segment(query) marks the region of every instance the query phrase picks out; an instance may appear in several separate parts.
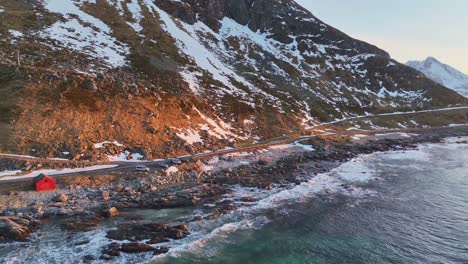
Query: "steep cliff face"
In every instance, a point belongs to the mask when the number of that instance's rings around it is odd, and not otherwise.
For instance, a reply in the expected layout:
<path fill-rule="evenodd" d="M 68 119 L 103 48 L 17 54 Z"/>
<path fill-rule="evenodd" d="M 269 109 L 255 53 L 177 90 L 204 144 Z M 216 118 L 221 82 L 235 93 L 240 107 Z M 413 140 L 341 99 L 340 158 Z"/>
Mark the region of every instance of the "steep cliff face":
<path fill-rule="evenodd" d="M 0 143 L 4 149 L 26 152 L 36 151 L 43 156 L 56 156 L 61 153 L 82 154 L 100 152 L 93 147 L 94 143 L 117 140 L 133 151 L 143 152 L 147 157 L 167 156 L 223 146 L 235 142 L 271 137 L 306 128 L 318 123 L 362 114 L 423 109 L 466 103 L 466 99 L 426 78 L 419 72 L 391 59 L 386 52 L 374 46 L 352 38 L 325 24 L 292 0 L 64 0 L 22 1 L 7 0 L 0 2 L 0 59 L 0 77 L 5 85 L 1 89 L 0 107 L 9 111 L 1 120 Z M 14 67 L 19 52 L 21 67 Z"/>

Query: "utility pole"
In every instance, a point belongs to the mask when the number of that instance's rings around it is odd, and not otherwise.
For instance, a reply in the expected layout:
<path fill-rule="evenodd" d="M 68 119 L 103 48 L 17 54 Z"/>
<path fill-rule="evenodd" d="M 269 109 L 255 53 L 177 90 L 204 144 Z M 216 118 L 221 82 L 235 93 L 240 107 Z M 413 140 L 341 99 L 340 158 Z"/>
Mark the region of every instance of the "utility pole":
<path fill-rule="evenodd" d="M 18 49 L 16 53 L 17 57 L 17 66 L 20 67 L 20 52 Z"/>

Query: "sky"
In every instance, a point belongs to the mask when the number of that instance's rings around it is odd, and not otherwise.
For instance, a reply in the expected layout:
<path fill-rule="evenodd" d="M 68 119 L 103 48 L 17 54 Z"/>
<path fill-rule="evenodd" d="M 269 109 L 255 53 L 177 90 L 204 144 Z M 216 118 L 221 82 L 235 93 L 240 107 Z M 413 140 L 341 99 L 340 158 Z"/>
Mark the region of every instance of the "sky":
<path fill-rule="evenodd" d="M 353 37 L 373 44 L 389 52 L 393 58 L 403 63 L 409 60 L 421 60 L 431 56 L 458 69 L 468 75 L 468 0 L 327 0 L 295 0 L 300 4 L 308 9 L 317 17 L 326 23 L 340 30 Z"/>

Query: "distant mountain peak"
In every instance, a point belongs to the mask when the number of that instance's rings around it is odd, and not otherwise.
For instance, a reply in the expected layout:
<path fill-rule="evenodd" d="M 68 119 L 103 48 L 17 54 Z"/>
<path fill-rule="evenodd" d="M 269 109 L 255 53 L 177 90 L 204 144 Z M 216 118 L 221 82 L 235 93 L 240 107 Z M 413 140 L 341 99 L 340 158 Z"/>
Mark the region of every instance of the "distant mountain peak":
<path fill-rule="evenodd" d="M 436 62 L 440 63 L 440 61 L 435 58 L 431 56 L 428 56 L 425 61 L 428 62 Z"/>
<path fill-rule="evenodd" d="M 429 56 L 425 60 L 421 61 L 410 61 L 405 64 L 416 69 L 422 72 L 429 78 L 447 87 L 456 91 L 462 95 L 468 98 L 468 75 L 458 70 L 447 64 L 445 64 L 433 57 Z"/>

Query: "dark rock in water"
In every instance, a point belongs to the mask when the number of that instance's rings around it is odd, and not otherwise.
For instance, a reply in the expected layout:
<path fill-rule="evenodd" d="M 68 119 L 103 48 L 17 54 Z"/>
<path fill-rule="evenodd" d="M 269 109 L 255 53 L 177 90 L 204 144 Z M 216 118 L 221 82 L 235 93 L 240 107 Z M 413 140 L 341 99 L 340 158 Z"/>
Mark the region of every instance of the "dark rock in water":
<path fill-rule="evenodd" d="M 31 231 L 29 227 L 30 221 L 21 218 L 15 217 L 5 217 L 1 216 L 0 219 L 0 241 L 23 241 L 30 237 Z"/>
<path fill-rule="evenodd" d="M 177 227 L 172 227 L 167 225 L 155 223 L 150 223 L 148 224 L 126 224 L 122 225 L 116 230 L 109 230 L 106 237 L 111 239 L 123 241 L 123 240 L 136 241 L 149 240 L 160 241 L 164 241 L 170 239 L 181 239 L 187 236 L 189 233 L 188 231 L 182 230 Z M 184 229 L 189 228 L 185 226 Z M 178 226 L 181 228 L 183 226 Z"/>
<path fill-rule="evenodd" d="M 158 248 L 155 250 L 153 255 L 159 255 L 164 254 L 168 252 L 169 252 L 170 248 L 166 247 L 162 247 Z"/>
<path fill-rule="evenodd" d="M 253 202 L 257 201 L 257 198 L 253 197 L 241 197 L 239 200 L 239 201 L 244 202 Z"/>
<path fill-rule="evenodd" d="M 84 263 L 92 263 L 97 259 L 92 255 L 86 255 L 85 257 L 84 255 L 83 262 Z"/>
<path fill-rule="evenodd" d="M 102 251 L 103 256 L 108 256 L 105 258 L 110 258 L 113 256 L 119 256 L 121 251 L 121 245 L 118 243 L 114 242 L 106 246 Z M 102 256 L 101 257 L 102 259 Z"/>
<path fill-rule="evenodd" d="M 203 218 L 205 220 L 211 220 L 222 217 L 223 215 L 224 217 L 224 213 L 218 212 L 214 212 L 216 213 L 213 213 Z"/>
<path fill-rule="evenodd" d="M 65 225 L 65 229 L 67 229 L 69 231 L 82 231 L 84 232 L 93 230 L 98 227 L 97 221 L 91 220 L 93 221 L 80 220 L 82 219 L 69 223 L 66 223 Z"/>
<path fill-rule="evenodd" d="M 101 255 L 99 259 L 101 260 L 105 260 L 108 261 L 112 260 L 113 257 L 105 254 L 104 254 L 102 255 Z"/>
<path fill-rule="evenodd" d="M 198 222 L 203 220 L 203 217 L 201 216 L 197 216 L 193 218 L 190 222 Z"/>
<path fill-rule="evenodd" d="M 209 215 L 204 218 L 206 220 L 212 220 L 223 216 L 237 209 L 237 206 L 230 200 L 226 200 L 222 202 L 216 204 L 212 211 L 212 214 Z"/>
<path fill-rule="evenodd" d="M 230 200 L 227 200 L 220 202 L 216 204 L 215 209 L 216 210 L 224 213 L 228 213 L 237 209 L 237 206 L 233 203 L 234 202 Z"/>
<path fill-rule="evenodd" d="M 169 239 L 164 237 L 158 236 L 154 238 L 147 242 L 147 244 L 156 244 L 168 242 L 170 241 Z"/>
<path fill-rule="evenodd" d="M 148 245 L 148 244 L 132 242 L 133 243 L 126 243 L 122 244 L 121 249 L 122 252 L 129 253 L 137 253 L 154 251 L 157 250 L 153 247 Z"/>
<path fill-rule="evenodd" d="M 174 228 L 176 228 L 180 230 L 188 232 L 189 230 L 189 229 L 188 225 L 184 224 L 178 226 L 174 226 Z"/>
<path fill-rule="evenodd" d="M 90 240 L 85 240 L 77 242 L 73 245 L 75 246 L 78 246 L 85 245 L 90 243 Z"/>
<path fill-rule="evenodd" d="M 66 230 L 71 231 L 89 231 L 93 230 L 98 227 L 98 222 L 104 219 L 103 217 L 90 213 L 88 214 L 73 216 L 69 217 L 63 220 L 63 225 Z"/>
<path fill-rule="evenodd" d="M 184 238 L 186 235 L 180 230 L 168 230 L 166 234 L 168 238 L 175 239 L 177 240 L 180 239 Z"/>

